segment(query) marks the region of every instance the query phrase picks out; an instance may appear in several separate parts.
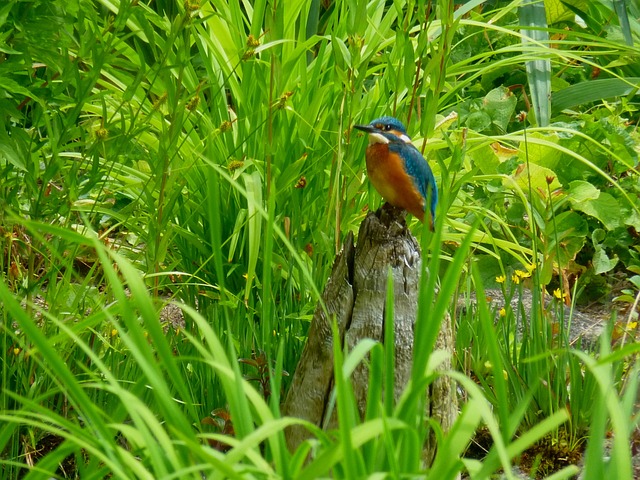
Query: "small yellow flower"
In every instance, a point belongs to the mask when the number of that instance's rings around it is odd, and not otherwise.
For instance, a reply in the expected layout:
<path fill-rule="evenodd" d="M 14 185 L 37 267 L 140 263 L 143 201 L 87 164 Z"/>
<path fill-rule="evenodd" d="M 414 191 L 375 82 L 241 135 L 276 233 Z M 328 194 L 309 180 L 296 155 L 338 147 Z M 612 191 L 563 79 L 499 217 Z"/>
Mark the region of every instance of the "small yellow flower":
<path fill-rule="evenodd" d="M 228 165 L 228 169 L 233 172 L 233 171 L 238 169 L 244 166 L 244 162 L 237 160 L 232 160 Z"/>
<path fill-rule="evenodd" d="M 281 109 L 285 107 L 286 105 L 287 100 L 295 93 L 291 91 L 287 91 L 282 95 L 277 103 L 277 108 Z"/>
<path fill-rule="evenodd" d="M 517 285 L 520 283 L 520 278 L 517 274 L 513 274 L 515 275 L 512 275 L 512 282 Z"/>
<path fill-rule="evenodd" d="M 246 42 L 247 47 L 254 48 L 258 48 L 256 47 L 260 46 L 260 40 L 255 38 L 252 34 L 249 34 L 249 35 Z"/>
<path fill-rule="evenodd" d="M 518 277 L 523 278 L 521 279 L 527 278 L 531 276 L 531 274 L 530 272 L 526 272 L 522 270 L 516 270 L 515 273 Z"/>
<path fill-rule="evenodd" d="M 14 355 L 16 356 L 20 354 L 21 353 L 21 349 L 19 347 L 15 347 L 13 350 Z"/>
<path fill-rule="evenodd" d="M 157 110 L 166 102 L 168 97 L 168 94 L 169 93 L 165 92 L 157 98 L 153 103 L 153 110 Z"/>
<path fill-rule="evenodd" d="M 530 274 L 536 269 L 536 264 L 534 264 L 533 263 L 525 266 L 525 267 Z"/>
<path fill-rule="evenodd" d="M 107 139 L 109 134 L 108 130 L 103 127 L 99 127 L 95 132 L 96 138 L 101 141 L 103 141 Z"/>
<path fill-rule="evenodd" d="M 301 176 L 295 185 L 294 188 L 300 189 L 305 188 L 306 184 L 307 186 L 307 181 L 305 176 Z"/>
<path fill-rule="evenodd" d="M 499 275 L 501 276 L 497 276 L 495 280 L 496 280 L 497 283 L 501 284 L 505 282 L 506 278 L 506 276 L 504 275 Z"/>
<path fill-rule="evenodd" d="M 200 102 L 200 96 L 196 95 L 190 99 L 185 105 L 185 108 L 189 111 L 191 111 L 196 110 Z"/>
<path fill-rule="evenodd" d="M 488 370 L 491 370 L 493 368 L 493 364 L 488 360 L 484 363 L 484 367 Z"/>
<path fill-rule="evenodd" d="M 252 48 L 248 48 L 244 53 L 242 57 L 242 60 L 248 60 L 254 56 L 255 54 L 255 50 Z"/>
<path fill-rule="evenodd" d="M 190 13 L 197 11 L 200 7 L 200 3 L 197 1 L 188 1 L 188 0 L 184 2 L 184 4 L 185 10 Z"/>
<path fill-rule="evenodd" d="M 563 294 L 560 288 L 554 289 L 553 296 L 558 299 L 562 299 L 563 295 Z"/>
<path fill-rule="evenodd" d="M 638 323 L 637 321 L 633 321 L 635 322 L 631 322 L 628 324 L 628 328 L 631 329 L 635 329 L 637 327 Z"/>
<path fill-rule="evenodd" d="M 499 312 L 500 317 L 504 318 L 505 316 L 506 318 L 506 310 L 505 308 L 501 308 Z"/>
<path fill-rule="evenodd" d="M 111 336 L 114 337 L 118 335 L 118 330 L 114 328 L 111 332 Z"/>

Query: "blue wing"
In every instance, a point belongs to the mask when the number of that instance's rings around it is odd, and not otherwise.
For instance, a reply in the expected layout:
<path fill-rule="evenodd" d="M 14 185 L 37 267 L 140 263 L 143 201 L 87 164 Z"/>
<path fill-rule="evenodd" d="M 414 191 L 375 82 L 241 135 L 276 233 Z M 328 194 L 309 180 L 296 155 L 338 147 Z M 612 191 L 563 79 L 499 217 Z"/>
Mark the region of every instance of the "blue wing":
<path fill-rule="evenodd" d="M 394 142 L 389 144 L 389 150 L 397 154 L 403 159 L 405 168 L 407 172 L 413 179 L 418 190 L 425 200 L 425 205 L 428 200 L 430 203 L 430 209 L 433 220 L 435 223 L 435 211 L 438 199 L 438 192 L 437 187 L 433 173 L 429 165 L 417 148 L 411 144 Z"/>

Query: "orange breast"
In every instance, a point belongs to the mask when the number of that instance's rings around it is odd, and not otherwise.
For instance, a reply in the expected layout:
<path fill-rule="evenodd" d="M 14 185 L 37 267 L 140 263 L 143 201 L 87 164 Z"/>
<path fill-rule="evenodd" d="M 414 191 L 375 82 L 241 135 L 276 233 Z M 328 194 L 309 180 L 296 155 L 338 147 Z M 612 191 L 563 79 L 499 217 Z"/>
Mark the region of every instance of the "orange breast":
<path fill-rule="evenodd" d="M 424 201 L 410 176 L 405 171 L 402 159 L 397 155 L 389 152 L 387 144 L 376 143 L 368 147 L 366 153 L 366 161 L 368 177 L 375 188 L 385 200 L 394 206 L 405 209 L 421 221 L 424 221 Z"/>

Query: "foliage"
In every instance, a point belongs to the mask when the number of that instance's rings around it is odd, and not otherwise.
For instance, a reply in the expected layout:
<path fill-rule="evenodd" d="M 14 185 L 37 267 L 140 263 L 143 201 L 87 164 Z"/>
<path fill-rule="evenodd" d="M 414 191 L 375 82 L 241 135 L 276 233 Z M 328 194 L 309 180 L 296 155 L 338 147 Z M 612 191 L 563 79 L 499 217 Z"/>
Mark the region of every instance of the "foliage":
<path fill-rule="evenodd" d="M 588 433 L 585 468 L 593 478 L 624 478 L 631 467 L 627 443 L 637 425 L 633 393 L 637 388 L 637 343 L 602 344 L 597 356 L 573 351 L 565 331 L 555 333 L 548 319 L 563 314 L 543 309 L 544 290 L 594 298 L 593 283 L 610 287 L 614 275 L 629 277 L 620 299 L 636 306 L 640 284 L 637 79 L 638 28 L 604 2 L 545 2 L 548 40 L 521 28 L 519 2 L 422 2 L 386 1 L 196 2 L 107 0 L 9 1 L 0 6 L 0 353 L 2 360 L 0 455 L 2 478 L 13 478 L 37 461 L 27 478 L 50 478 L 63 462 L 78 478 L 303 477 L 425 474 L 418 455 L 429 424 L 418 400 L 434 377 L 438 355 L 431 355 L 439 323 L 450 309 L 459 327 L 457 346 L 464 372 L 447 372 L 467 394 L 452 432 L 439 432 L 439 452 L 428 473 L 450 479 L 463 470 L 480 479 L 501 468 L 511 477 L 511 460 L 568 420 L 572 442 Z M 423 276 L 413 381 L 400 405 L 370 405 L 368 419 L 355 418 L 348 375 L 359 360 L 386 366 L 390 347 L 365 342 L 353 352 L 336 351 L 336 402 L 341 421 L 339 432 L 323 432 L 307 424 L 314 438 L 291 454 L 285 447 L 283 429 L 301 421 L 280 417 L 279 404 L 303 346 L 310 318 L 341 241 L 380 201 L 363 176 L 363 140 L 350 126 L 390 113 L 403 119 L 440 180 L 442 214 L 433 238 L 414 222 L 410 227 L 429 244 L 429 274 Z M 461 286 L 478 290 L 533 264 L 534 310 L 520 338 L 514 333 L 522 312 L 508 311 L 495 328 L 481 300 L 476 313 L 458 318 L 452 298 Z M 494 444 L 484 460 L 467 459 L 464 452 L 479 425 L 489 429 Z M 530 107 L 547 97 L 541 91 L 552 92 L 549 125 Z M 184 311 L 181 321 L 163 321 L 158 315 L 168 303 Z M 550 64 L 550 79 L 534 80 L 530 61 Z M 610 465 L 601 463 L 608 429 L 616 434 Z M 372 376 L 370 391 L 382 391 L 382 379 Z M 503 292 L 508 299 L 519 295 L 520 284 Z M 53 447 L 44 457 L 35 453 L 47 443 Z M 576 470 L 568 467 L 557 478 L 566 478 Z"/>

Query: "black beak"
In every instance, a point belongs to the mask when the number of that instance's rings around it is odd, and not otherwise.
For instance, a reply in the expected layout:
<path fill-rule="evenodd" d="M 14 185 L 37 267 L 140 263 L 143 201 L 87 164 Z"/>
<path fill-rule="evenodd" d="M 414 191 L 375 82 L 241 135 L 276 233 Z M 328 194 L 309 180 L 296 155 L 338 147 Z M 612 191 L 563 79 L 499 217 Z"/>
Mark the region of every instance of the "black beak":
<path fill-rule="evenodd" d="M 373 133 L 378 130 L 374 127 L 370 125 L 354 125 L 353 127 L 356 129 L 369 133 Z"/>

